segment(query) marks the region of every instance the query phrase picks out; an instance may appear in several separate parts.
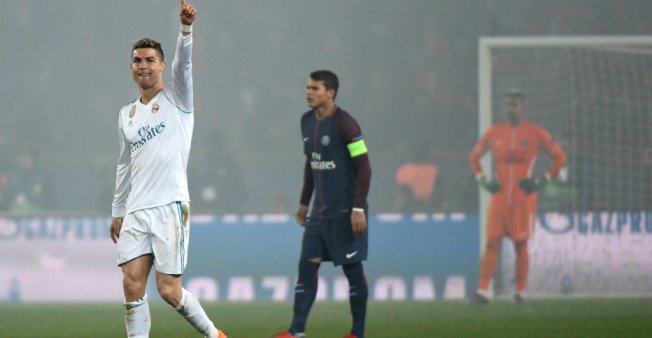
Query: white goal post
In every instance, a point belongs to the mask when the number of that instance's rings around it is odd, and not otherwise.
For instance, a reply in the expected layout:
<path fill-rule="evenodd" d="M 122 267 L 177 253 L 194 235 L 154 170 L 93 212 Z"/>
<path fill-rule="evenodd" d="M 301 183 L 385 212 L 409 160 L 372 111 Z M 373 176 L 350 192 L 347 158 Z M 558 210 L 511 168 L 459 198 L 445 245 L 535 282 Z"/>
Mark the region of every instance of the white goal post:
<path fill-rule="evenodd" d="M 479 42 L 478 87 L 479 99 L 478 130 L 480 136 L 494 123 L 505 120 L 504 93 L 513 86 L 522 89 L 525 97 L 525 116 L 549 131 L 562 146 L 568 155 L 568 164 L 561 174 L 561 181 L 539 195 L 539 212 L 544 215 L 552 214 L 563 215 L 562 219 L 568 219 L 569 245 L 578 249 L 578 245 L 607 245 L 604 255 L 622 255 L 617 246 L 609 246 L 611 239 L 604 235 L 596 242 L 583 242 L 595 232 L 608 231 L 605 227 L 618 224 L 619 246 L 625 245 L 631 254 L 637 252 L 635 246 L 652 244 L 652 229 L 647 229 L 652 222 L 652 36 L 572 36 L 480 37 Z M 634 283 L 625 287 L 615 276 L 613 281 L 593 282 L 584 281 L 578 291 L 589 294 L 613 292 L 616 282 L 621 283 L 616 293 L 652 293 L 652 288 Z M 579 254 L 572 248 L 557 248 L 567 255 L 549 263 L 559 270 L 569 265 L 578 273 L 591 273 L 571 256 Z M 484 248 L 486 211 L 490 195 L 480 191 L 480 223 L 481 253 Z M 547 156 L 539 156 L 534 174 L 541 175 L 549 163 Z M 481 159 L 486 175 L 491 175 L 493 169 L 490 155 Z M 537 281 L 532 281 L 537 289 L 534 293 L 550 294 L 549 285 L 539 285 Z M 640 257 L 640 261 L 633 265 L 652 266 L 652 259 Z M 627 231 L 633 242 L 623 243 L 621 233 Z M 537 256 L 532 253 L 533 266 L 537 268 Z M 589 236 L 581 237 L 587 233 L 573 233 L 588 230 Z M 536 252 L 536 241 L 529 246 Z M 619 274 L 632 274 L 633 269 Z M 547 270 L 554 280 L 558 277 Z M 652 277 L 652 273 L 646 273 L 645 278 Z M 637 225 L 641 218 L 643 227 Z M 581 227 L 588 223 L 587 230 Z"/>

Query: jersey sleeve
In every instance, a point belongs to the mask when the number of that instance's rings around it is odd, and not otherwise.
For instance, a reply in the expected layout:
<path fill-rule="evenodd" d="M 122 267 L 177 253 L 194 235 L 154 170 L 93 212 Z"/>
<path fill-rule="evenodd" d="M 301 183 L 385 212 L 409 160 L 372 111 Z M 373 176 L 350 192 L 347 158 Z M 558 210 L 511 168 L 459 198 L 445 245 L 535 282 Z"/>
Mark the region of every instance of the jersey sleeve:
<path fill-rule="evenodd" d="M 539 141 L 542 147 L 552 158 L 552 162 L 547 170 L 547 174 L 552 178 L 556 177 L 559 171 L 566 163 L 567 157 L 565 153 L 559 144 L 555 142 L 550 134 L 543 128 L 539 128 L 538 137 L 539 137 Z"/>
<path fill-rule="evenodd" d="M 339 135 L 342 139 L 347 148 L 350 157 L 353 158 L 367 154 L 367 148 L 365 142 L 364 137 L 358 124 L 351 116 L 342 114 L 337 120 L 335 120 L 337 130 Z"/>
<path fill-rule="evenodd" d="M 192 113 L 194 109 L 193 102 L 193 89 L 192 66 L 192 46 L 193 42 L 192 34 L 184 36 L 180 33 L 177 42 L 175 54 L 172 64 L 171 79 L 170 84 L 172 100 L 179 109 L 186 113 Z"/>
<path fill-rule="evenodd" d="M 310 202 L 314 188 L 314 182 L 313 182 L 311 170 L 309 158 L 306 156 L 303 172 L 303 183 L 300 198 L 300 204 L 303 205 L 308 206 Z"/>
<path fill-rule="evenodd" d="M 357 175 L 356 190 L 353 207 L 360 208 L 365 208 L 370 185 L 371 171 L 371 167 L 368 155 L 368 151 L 364 141 L 364 137 L 358 124 L 354 119 L 347 114 L 342 114 L 342 118 L 336 119 L 336 127 L 344 145 L 346 145 L 349 155 L 352 159 Z"/>
<path fill-rule="evenodd" d="M 307 112 L 302 115 L 302 116 L 300 120 L 300 128 L 301 134 L 303 138 L 303 153 L 307 156 L 309 155 L 307 151 L 306 137 L 309 136 L 304 134 L 304 130 L 308 121 L 309 117 L 310 119 L 310 114 L 311 113 Z"/>
<path fill-rule="evenodd" d="M 300 200 L 300 204 L 308 206 L 310 202 L 314 188 L 314 183 L 312 177 L 310 162 L 307 151 L 307 147 L 305 139 L 304 130 L 310 116 L 310 112 L 305 112 L 302 116 L 300 120 L 300 125 L 301 133 L 304 139 L 303 146 L 303 151 L 305 155 L 305 161 L 303 171 L 303 183 L 301 191 Z"/>
<path fill-rule="evenodd" d="M 119 115 L 118 127 L 119 125 L 119 154 L 116 171 L 116 183 L 112 207 L 112 217 L 123 217 L 126 211 L 125 209 L 126 201 L 130 191 L 131 165 L 131 155 L 129 143 L 126 139 L 123 130 L 122 119 Z"/>
<path fill-rule="evenodd" d="M 491 141 L 491 136 L 493 128 L 489 128 L 477 142 L 473 148 L 469 156 L 469 160 L 471 169 L 473 173 L 477 175 L 482 173 L 482 168 L 480 160 L 483 155 L 490 149 Z"/>

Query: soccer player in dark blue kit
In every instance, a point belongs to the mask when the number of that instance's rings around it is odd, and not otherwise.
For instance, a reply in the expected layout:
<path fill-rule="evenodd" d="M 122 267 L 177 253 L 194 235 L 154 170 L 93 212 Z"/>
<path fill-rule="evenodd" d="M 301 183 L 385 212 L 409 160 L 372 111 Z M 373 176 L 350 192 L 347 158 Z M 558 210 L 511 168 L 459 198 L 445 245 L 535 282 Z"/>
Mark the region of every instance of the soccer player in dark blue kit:
<path fill-rule="evenodd" d="M 317 293 L 318 270 L 322 261 L 332 261 L 335 266 L 341 266 L 349 284 L 350 308 L 353 320 L 351 332 L 344 338 L 364 338 L 368 289 L 362 263 L 367 257 L 368 240 L 367 223 L 367 196 L 370 184 L 371 169 L 366 146 L 358 123 L 350 115 L 335 104 L 339 83 L 337 76 L 329 70 L 311 72 L 306 88 L 307 104 L 312 109 L 302 115 L 301 127 L 306 158 L 299 206 L 295 214 L 296 222 L 305 227 L 298 269 L 298 278 L 295 288 L 293 320 L 289 329 L 274 336 L 278 338 L 305 338 L 305 328 L 308 315 Z M 309 206 L 311 199 L 313 203 L 309 214 Z"/>

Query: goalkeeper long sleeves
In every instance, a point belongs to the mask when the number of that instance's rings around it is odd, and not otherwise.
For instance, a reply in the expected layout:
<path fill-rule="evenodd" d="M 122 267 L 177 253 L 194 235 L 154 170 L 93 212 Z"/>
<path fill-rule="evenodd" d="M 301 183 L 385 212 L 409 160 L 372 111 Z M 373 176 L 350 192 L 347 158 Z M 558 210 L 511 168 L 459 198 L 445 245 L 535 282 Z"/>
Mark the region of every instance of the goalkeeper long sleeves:
<path fill-rule="evenodd" d="M 548 176 L 554 178 L 566 162 L 566 155 L 560 146 L 552 138 L 548 132 L 534 123 L 524 120 L 516 128 L 507 123 L 500 123 L 493 126 L 478 140 L 469 157 L 471 168 L 474 174 L 481 174 L 483 169 L 480 162 L 480 158 L 491 149 L 493 155 L 496 177 L 503 187 L 492 197 L 508 204 L 525 201 L 535 194 L 529 195 L 519 187 L 519 182 L 524 178 L 532 177 L 532 168 L 541 149 L 547 152 L 553 160 L 547 171 Z"/>

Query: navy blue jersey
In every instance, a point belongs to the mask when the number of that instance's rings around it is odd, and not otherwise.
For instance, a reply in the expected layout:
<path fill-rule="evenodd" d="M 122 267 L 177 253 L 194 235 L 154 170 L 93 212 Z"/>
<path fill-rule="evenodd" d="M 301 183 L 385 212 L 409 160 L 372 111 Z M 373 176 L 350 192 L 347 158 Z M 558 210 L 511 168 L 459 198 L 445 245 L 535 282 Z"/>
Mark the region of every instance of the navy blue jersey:
<path fill-rule="evenodd" d="M 313 110 L 304 113 L 301 119 L 301 125 L 304 144 L 304 152 L 306 156 L 306 171 L 310 171 L 312 178 L 312 182 L 304 180 L 304 189 L 301 203 L 307 205 L 310 199 L 310 194 L 314 192 L 313 204 L 309 217 L 313 220 L 335 219 L 341 216 L 343 212 L 350 212 L 353 207 L 367 208 L 366 199 L 369 186 L 370 172 L 368 161 L 367 151 L 359 125 L 348 113 L 336 106 L 333 113 L 319 122 Z M 366 169 L 361 172 L 360 167 Z"/>

